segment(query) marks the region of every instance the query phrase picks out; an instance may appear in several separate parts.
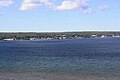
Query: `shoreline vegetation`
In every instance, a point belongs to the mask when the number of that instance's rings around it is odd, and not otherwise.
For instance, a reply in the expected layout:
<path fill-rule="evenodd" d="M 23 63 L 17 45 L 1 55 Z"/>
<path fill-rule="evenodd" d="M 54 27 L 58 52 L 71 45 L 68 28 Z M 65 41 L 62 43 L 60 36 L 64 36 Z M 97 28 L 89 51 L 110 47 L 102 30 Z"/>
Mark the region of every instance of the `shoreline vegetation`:
<path fill-rule="evenodd" d="M 4 41 L 15 40 L 45 40 L 60 39 L 73 39 L 88 38 L 107 38 L 116 37 L 120 37 L 120 32 L 111 32 L 113 31 L 109 32 L 99 32 L 95 31 L 97 32 L 93 31 L 94 32 L 90 31 L 92 32 L 1 32 L 0 35 L 0 40 L 6 40 Z"/>

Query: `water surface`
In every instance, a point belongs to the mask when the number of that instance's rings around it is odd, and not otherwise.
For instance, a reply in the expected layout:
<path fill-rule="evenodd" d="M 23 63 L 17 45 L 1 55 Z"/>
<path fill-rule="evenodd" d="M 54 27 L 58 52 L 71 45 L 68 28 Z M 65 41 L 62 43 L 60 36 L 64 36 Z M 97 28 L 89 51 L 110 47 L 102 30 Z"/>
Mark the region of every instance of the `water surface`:
<path fill-rule="evenodd" d="M 80 74 L 102 75 L 106 76 L 105 75 L 119 76 L 120 74 L 120 38 L 99 38 L 94 39 L 76 39 L 56 40 L 50 40 L 30 41 L 0 41 L 0 72 L 64 72 L 62 73 L 66 72 L 76 74 Z"/>

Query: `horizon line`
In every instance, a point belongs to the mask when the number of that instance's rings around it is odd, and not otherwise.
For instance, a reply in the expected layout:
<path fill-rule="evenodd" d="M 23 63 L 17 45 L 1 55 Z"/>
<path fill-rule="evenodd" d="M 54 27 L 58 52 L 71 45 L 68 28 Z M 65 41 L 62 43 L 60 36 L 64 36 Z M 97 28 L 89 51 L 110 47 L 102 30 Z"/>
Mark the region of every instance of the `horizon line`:
<path fill-rule="evenodd" d="M 120 30 L 109 30 L 111 31 L 105 30 L 87 30 L 83 31 L 0 31 L 0 33 L 54 33 L 61 32 L 59 33 L 66 32 L 120 32 Z"/>

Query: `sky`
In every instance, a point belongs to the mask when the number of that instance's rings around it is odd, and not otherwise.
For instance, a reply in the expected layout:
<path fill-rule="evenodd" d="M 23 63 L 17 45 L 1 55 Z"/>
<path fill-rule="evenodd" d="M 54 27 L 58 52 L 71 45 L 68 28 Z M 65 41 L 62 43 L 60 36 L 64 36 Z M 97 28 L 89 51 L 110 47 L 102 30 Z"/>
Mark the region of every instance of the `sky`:
<path fill-rule="evenodd" d="M 120 31 L 120 0 L 0 0 L 0 32 L 58 32 L 77 31 Z"/>

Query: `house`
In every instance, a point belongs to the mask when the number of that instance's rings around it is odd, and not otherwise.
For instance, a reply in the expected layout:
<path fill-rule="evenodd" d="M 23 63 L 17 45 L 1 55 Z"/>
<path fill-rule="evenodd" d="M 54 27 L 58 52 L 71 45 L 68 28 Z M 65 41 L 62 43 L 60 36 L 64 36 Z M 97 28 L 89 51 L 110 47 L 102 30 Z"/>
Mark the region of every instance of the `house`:
<path fill-rule="evenodd" d="M 2 39 L 6 41 L 12 41 L 17 39 L 11 38 L 7 38 L 9 39 Z"/>

